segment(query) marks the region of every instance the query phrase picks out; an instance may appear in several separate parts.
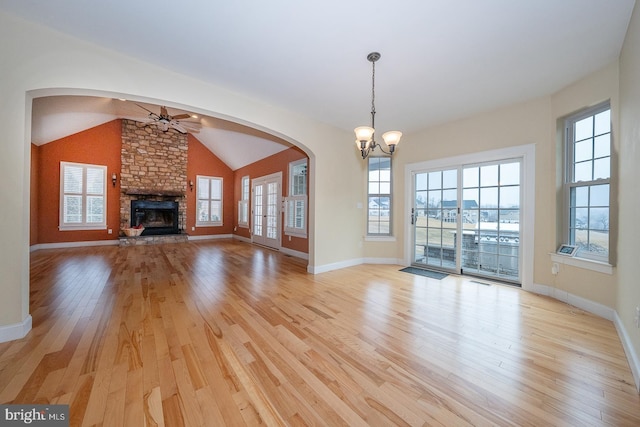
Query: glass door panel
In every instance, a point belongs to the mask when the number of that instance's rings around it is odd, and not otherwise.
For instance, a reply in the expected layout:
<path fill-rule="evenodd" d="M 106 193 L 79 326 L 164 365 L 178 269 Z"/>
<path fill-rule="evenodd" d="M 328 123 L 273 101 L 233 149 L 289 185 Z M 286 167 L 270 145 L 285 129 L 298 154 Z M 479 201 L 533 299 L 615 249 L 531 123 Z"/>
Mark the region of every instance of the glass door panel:
<path fill-rule="evenodd" d="M 463 273 L 476 274 L 520 283 L 520 201 L 521 197 L 520 180 L 520 160 L 510 160 L 491 164 L 463 167 L 463 201 L 462 206 L 463 232 L 461 269 Z"/>
<path fill-rule="evenodd" d="M 413 265 L 424 266 L 453 271 L 457 270 L 456 245 L 456 238 L 458 219 L 458 202 L 457 189 L 458 173 L 456 169 L 416 173 L 414 177 L 414 196 L 413 216 Z"/>

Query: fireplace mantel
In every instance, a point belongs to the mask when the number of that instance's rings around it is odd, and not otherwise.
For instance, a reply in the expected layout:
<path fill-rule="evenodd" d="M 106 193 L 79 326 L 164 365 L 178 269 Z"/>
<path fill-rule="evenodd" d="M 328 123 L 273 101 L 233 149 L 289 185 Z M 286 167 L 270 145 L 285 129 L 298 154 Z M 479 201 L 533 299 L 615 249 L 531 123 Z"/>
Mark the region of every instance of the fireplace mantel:
<path fill-rule="evenodd" d="M 184 197 L 187 193 L 184 191 L 169 190 L 155 189 L 148 189 L 132 188 L 121 191 L 123 194 L 135 196 L 151 196 L 174 197 Z"/>

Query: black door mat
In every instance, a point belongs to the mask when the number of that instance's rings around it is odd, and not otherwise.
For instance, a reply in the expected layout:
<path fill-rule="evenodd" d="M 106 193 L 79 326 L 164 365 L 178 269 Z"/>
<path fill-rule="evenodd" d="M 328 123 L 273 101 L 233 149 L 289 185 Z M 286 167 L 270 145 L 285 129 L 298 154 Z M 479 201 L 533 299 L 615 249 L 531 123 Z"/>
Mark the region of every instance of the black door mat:
<path fill-rule="evenodd" d="M 407 267 L 400 270 L 399 271 L 423 276 L 440 280 L 448 276 L 448 274 L 446 273 L 439 272 L 412 267 Z"/>

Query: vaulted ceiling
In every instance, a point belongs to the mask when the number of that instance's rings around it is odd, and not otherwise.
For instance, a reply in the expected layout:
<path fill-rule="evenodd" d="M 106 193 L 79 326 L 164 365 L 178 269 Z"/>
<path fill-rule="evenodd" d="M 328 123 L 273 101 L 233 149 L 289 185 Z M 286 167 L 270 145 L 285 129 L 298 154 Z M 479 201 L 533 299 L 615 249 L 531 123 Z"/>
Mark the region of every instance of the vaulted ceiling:
<path fill-rule="evenodd" d="M 365 59 L 369 52 L 378 51 L 383 55 L 376 65 L 376 124 L 379 129 L 412 132 L 440 123 L 552 93 L 618 58 L 635 0 L 461 0 L 447 1 L 425 0 L 324 0 L 226 1 L 185 0 L 176 3 L 163 0 L 111 0 L 106 2 L 14 0 L 0 0 L 0 10 L 162 67 L 200 79 L 272 105 L 282 107 L 346 130 L 368 123 L 371 100 L 371 64 Z M 65 116 L 73 126 L 83 126 L 112 116 L 144 117 L 146 113 L 134 105 L 117 105 L 114 100 L 82 99 L 46 99 L 34 110 L 33 127 L 34 142 L 43 143 L 60 136 L 58 117 Z M 205 117 L 199 138 L 234 169 L 255 160 L 246 157 L 248 152 L 264 155 L 286 147 L 277 138 L 234 124 Z M 189 110 L 172 110 L 175 115 Z M 264 148 L 247 151 L 247 146 Z"/>

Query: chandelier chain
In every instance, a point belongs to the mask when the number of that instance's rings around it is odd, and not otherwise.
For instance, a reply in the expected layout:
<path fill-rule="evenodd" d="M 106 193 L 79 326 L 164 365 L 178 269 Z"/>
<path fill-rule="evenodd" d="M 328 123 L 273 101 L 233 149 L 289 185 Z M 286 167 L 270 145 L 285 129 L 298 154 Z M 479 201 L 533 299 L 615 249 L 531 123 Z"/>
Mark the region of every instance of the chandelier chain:
<path fill-rule="evenodd" d="M 372 125 L 371 127 L 375 129 L 375 112 L 376 114 L 375 105 L 375 61 L 372 61 L 372 96 L 371 109 L 372 121 Z"/>

